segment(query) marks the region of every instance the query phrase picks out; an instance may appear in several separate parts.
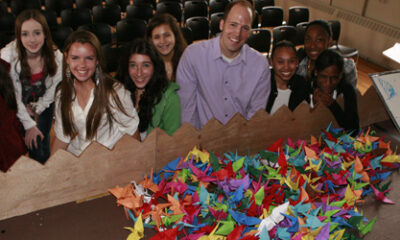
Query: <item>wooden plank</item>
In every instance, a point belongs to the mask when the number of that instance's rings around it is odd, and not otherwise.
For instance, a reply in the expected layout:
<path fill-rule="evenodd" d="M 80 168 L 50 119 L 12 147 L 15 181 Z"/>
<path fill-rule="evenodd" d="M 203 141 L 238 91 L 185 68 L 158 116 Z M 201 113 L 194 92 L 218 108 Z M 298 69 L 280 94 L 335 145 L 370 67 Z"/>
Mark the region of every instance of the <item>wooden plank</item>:
<path fill-rule="evenodd" d="M 238 113 L 224 126 L 215 119 L 210 120 L 203 128 L 198 131 L 188 124 L 184 124 L 172 137 L 159 129 L 154 130 L 142 144 L 127 135 L 116 144 L 115 148 L 111 151 L 97 143 L 91 144 L 78 158 L 65 151 L 59 151 L 43 166 L 26 157 L 21 157 L 7 173 L 0 173 L 1 188 L 0 193 L 0 219 L 11 217 L 81 199 L 106 192 L 110 188 L 120 184 L 125 184 L 132 180 L 141 181 L 143 174 L 150 173 L 152 168 L 159 170 L 167 163 L 179 157 L 184 157 L 195 146 L 219 153 L 230 151 L 237 152 L 242 155 L 249 154 L 254 154 L 268 146 L 280 138 L 302 139 L 307 139 L 312 135 L 316 135 L 331 122 L 338 126 L 328 108 L 319 105 L 311 113 L 308 104 L 303 103 L 292 113 L 285 105 L 271 116 L 262 109 L 248 122 Z M 359 95 L 359 115 L 363 127 L 389 118 L 374 88 L 370 88 L 364 95 Z"/>
<path fill-rule="evenodd" d="M 62 150 L 56 152 L 48 161 L 45 165 L 41 165 L 35 161 L 23 156 L 11 167 L 10 171 L 0 175 L 1 188 L 0 195 L 0 219 L 11 217 L 85 198 L 106 192 L 110 188 L 114 187 L 119 184 L 126 184 L 132 180 L 141 181 L 143 173 L 149 172 L 154 167 L 155 153 L 154 154 L 156 134 L 149 135 L 145 142 L 141 143 L 129 136 L 124 136 L 116 145 L 112 151 L 97 143 L 92 143 L 83 153 L 80 157 L 76 157 L 70 153 Z"/>

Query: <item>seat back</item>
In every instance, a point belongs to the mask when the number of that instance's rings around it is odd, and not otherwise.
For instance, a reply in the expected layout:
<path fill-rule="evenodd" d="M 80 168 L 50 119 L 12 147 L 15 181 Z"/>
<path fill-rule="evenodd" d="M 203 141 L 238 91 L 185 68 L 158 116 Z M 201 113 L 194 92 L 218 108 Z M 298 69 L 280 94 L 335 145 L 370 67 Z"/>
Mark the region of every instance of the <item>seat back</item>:
<path fill-rule="evenodd" d="M 247 44 L 258 51 L 264 53 L 269 53 L 270 49 L 271 39 L 271 33 L 268 29 L 264 29 L 259 28 L 255 29 L 251 29 L 250 35 L 247 41 Z"/>
<path fill-rule="evenodd" d="M 148 20 L 153 17 L 153 6 L 147 3 L 146 4 L 134 5 L 128 5 L 126 8 L 126 19 L 142 19 L 146 21 L 146 22 L 150 21 Z"/>
<path fill-rule="evenodd" d="M 14 14 L 12 13 L 7 12 L 1 15 L 0 16 L 0 32 L 6 33 L 5 32 L 14 34 L 15 20 L 16 18 Z"/>
<path fill-rule="evenodd" d="M 301 22 L 296 25 L 296 41 L 295 45 L 297 46 L 299 45 L 303 45 L 304 43 L 305 32 L 307 27 L 309 23 L 310 22 Z"/>
<path fill-rule="evenodd" d="M 17 15 L 24 10 L 29 9 L 36 9 L 40 10 L 41 8 L 41 1 L 39 0 L 13 0 L 10 2 L 10 6 L 11 12 L 15 14 L 15 16 L 19 16 Z"/>
<path fill-rule="evenodd" d="M 308 7 L 296 6 L 289 8 L 289 16 L 288 25 L 295 26 L 299 23 L 304 22 L 308 22 L 309 20 L 309 11 Z"/>
<path fill-rule="evenodd" d="M 332 32 L 332 36 L 333 44 L 337 45 L 339 40 L 341 28 L 341 24 L 340 21 L 336 20 L 330 20 L 328 21 L 331 27 Z"/>
<path fill-rule="evenodd" d="M 103 7 L 102 5 L 97 5 L 92 8 L 93 20 L 94 23 L 105 23 L 111 26 L 115 26 L 117 22 L 121 20 L 121 7 L 118 5 L 107 5 Z"/>
<path fill-rule="evenodd" d="M 73 0 L 45 0 L 45 6 L 46 10 L 52 10 L 56 12 L 57 16 L 60 16 L 61 11 L 65 9 L 69 9 L 73 8 Z"/>
<path fill-rule="evenodd" d="M 101 5 L 102 4 L 102 0 L 75 0 L 76 8 L 86 8 L 91 9 L 95 6 L 97 5 Z"/>
<path fill-rule="evenodd" d="M 111 44 L 105 44 L 107 45 L 102 45 L 102 50 L 106 63 L 107 70 L 106 68 L 105 70 L 106 72 L 111 73 L 116 72 L 118 69 L 119 64 L 120 66 L 121 57 L 123 53 L 123 48 L 120 46 L 115 46 Z"/>
<path fill-rule="evenodd" d="M 275 1 L 273 0 L 255 0 L 254 4 L 255 6 L 255 10 L 259 13 L 263 12 L 262 11 L 262 8 L 268 6 L 273 6 L 275 5 Z"/>
<path fill-rule="evenodd" d="M 280 26 L 273 28 L 273 43 L 274 45 L 280 41 L 284 40 L 291 41 L 294 45 L 296 42 L 296 28 L 292 26 L 284 25 L 286 26 Z"/>
<path fill-rule="evenodd" d="M 124 43 L 132 41 L 137 38 L 143 38 L 145 37 L 146 25 L 146 21 L 142 19 L 123 19 L 116 23 L 116 39 L 118 44 Z"/>
<path fill-rule="evenodd" d="M 126 12 L 126 7 L 130 4 L 130 0 L 106 0 L 106 5 L 119 5 L 122 12 Z"/>
<path fill-rule="evenodd" d="M 63 49 L 65 41 L 69 35 L 73 32 L 73 29 L 69 26 L 62 25 L 58 25 L 56 29 L 52 31 L 52 37 L 54 42 L 61 51 L 63 51 Z"/>
<path fill-rule="evenodd" d="M 230 1 L 228 0 L 209 0 L 209 13 L 210 17 L 213 13 L 222 12 L 224 12 L 226 6 L 227 6 Z"/>
<path fill-rule="evenodd" d="M 193 41 L 199 40 L 208 39 L 209 35 L 209 22 L 207 17 L 192 17 L 186 20 L 186 26 L 192 30 Z"/>
<path fill-rule="evenodd" d="M 83 25 L 78 28 L 78 30 L 86 30 L 91 32 L 95 34 L 99 40 L 101 44 L 101 45 L 110 44 L 112 43 L 112 37 L 111 26 L 105 23 L 93 23 L 91 24 Z"/>
<path fill-rule="evenodd" d="M 41 10 L 41 12 L 45 17 L 48 25 L 50 29 L 54 29 L 58 26 L 57 17 L 57 13 L 55 11 L 51 10 Z"/>
<path fill-rule="evenodd" d="M 187 44 L 190 45 L 193 41 L 193 37 L 192 30 L 189 28 L 185 26 L 186 27 L 181 27 L 181 31 L 183 35 L 183 36 L 185 39 Z"/>
<path fill-rule="evenodd" d="M 196 0 L 194 1 L 185 1 L 184 4 L 184 21 L 191 17 L 201 16 L 208 17 L 208 6 L 207 2 L 203 1 Z"/>
<path fill-rule="evenodd" d="M 79 26 L 89 24 L 93 23 L 92 22 L 92 17 L 90 9 L 86 8 L 74 8 L 72 9 L 65 9 L 61 11 L 61 19 L 62 25 L 69 26 L 73 29 L 76 30 Z"/>
<path fill-rule="evenodd" d="M 175 17 L 179 24 L 182 20 L 182 4 L 178 2 L 168 1 L 164 1 L 166 2 L 159 2 L 156 7 L 156 12 L 159 13 L 168 13 Z"/>
<path fill-rule="evenodd" d="M 221 19 L 223 19 L 224 13 L 225 12 L 217 12 L 212 14 L 211 13 L 210 22 L 210 31 L 211 37 L 213 37 L 217 35 L 217 34 L 221 32 L 220 27 L 219 28 Z"/>
<path fill-rule="evenodd" d="M 272 27 L 281 26 L 283 21 L 283 10 L 281 7 L 275 6 L 270 6 L 266 7 L 263 7 L 261 13 L 261 27 Z"/>
<path fill-rule="evenodd" d="M 154 8 L 152 9 L 156 9 L 156 4 L 157 6 L 156 0 L 133 0 L 133 5 L 137 5 L 136 6 L 145 4 L 149 4 Z M 162 1 L 157 1 L 160 2 Z"/>

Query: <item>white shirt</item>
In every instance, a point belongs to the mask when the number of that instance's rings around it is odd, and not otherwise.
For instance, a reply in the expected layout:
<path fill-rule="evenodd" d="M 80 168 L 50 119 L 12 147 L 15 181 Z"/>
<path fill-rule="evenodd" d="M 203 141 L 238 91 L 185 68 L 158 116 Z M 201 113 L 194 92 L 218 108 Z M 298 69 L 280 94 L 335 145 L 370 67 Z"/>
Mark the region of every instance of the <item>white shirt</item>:
<path fill-rule="evenodd" d="M 111 103 L 111 110 L 116 120 L 113 123 L 111 130 L 107 120 L 106 114 L 103 115 L 97 130 L 97 136 L 91 140 L 86 140 L 86 119 L 94 99 L 93 88 L 91 92 L 90 98 L 84 110 L 82 109 L 78 102 L 77 98 L 74 98 L 72 105 L 72 109 L 74 124 L 78 132 L 78 135 L 72 139 L 68 136 L 64 135 L 62 124 L 60 104 L 60 94 L 57 94 L 56 101 L 56 119 L 54 128 L 57 138 L 61 141 L 69 144 L 66 150 L 78 156 L 92 141 L 96 141 L 111 150 L 119 139 L 126 134 L 133 135 L 137 130 L 139 122 L 139 118 L 131 100 L 129 91 L 126 90 L 122 85 L 118 84 L 114 88 L 125 110 L 130 116 L 126 115 L 120 111 L 112 99 L 110 99 Z"/>
<path fill-rule="evenodd" d="M 27 110 L 26 107 L 22 101 L 22 89 L 21 82 L 19 77 L 21 70 L 21 65 L 18 59 L 16 44 L 16 40 L 14 40 L 5 47 L 0 51 L 1 57 L 4 60 L 10 63 L 10 76 L 13 81 L 18 109 L 17 116 L 23 125 L 24 129 L 27 130 L 35 126 L 36 126 L 36 121 L 32 119 Z M 37 104 L 36 110 L 36 114 L 40 115 L 43 111 L 49 107 L 54 101 L 56 87 L 62 78 L 62 64 L 63 54 L 59 50 L 55 50 L 55 59 L 57 66 L 57 73 L 53 76 L 47 76 L 45 80 L 46 91 L 43 96 L 38 99 Z"/>
<path fill-rule="evenodd" d="M 282 90 L 278 88 L 278 94 L 271 109 L 270 113 L 271 115 L 275 113 L 282 105 L 288 106 L 291 93 L 291 90 L 289 89 Z"/>

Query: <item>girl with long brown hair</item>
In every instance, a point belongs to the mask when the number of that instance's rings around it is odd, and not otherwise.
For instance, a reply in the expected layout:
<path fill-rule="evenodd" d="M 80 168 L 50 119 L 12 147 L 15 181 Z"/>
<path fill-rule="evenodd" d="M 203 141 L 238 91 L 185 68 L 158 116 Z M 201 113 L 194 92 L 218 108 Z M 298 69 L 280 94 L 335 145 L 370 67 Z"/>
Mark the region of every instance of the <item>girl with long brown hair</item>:
<path fill-rule="evenodd" d="M 16 19 L 15 28 L 15 33 L 16 39 L 1 50 L 1 57 L 11 64 L 10 71 L 10 75 L 13 81 L 18 109 L 17 115 L 25 130 L 25 143 L 29 150 L 29 156 L 34 159 L 42 163 L 48 159 L 50 151 L 50 132 L 53 116 L 55 88 L 61 80 L 61 70 L 62 56 L 61 52 L 57 50 L 52 40 L 51 34 L 45 18 L 38 10 L 30 9 L 20 13 Z"/>
<path fill-rule="evenodd" d="M 56 137 L 51 150 L 52 154 L 59 149 L 66 149 L 78 156 L 92 141 L 96 141 L 111 149 L 119 139 L 125 134 L 132 135 L 139 140 L 139 135 L 137 131 L 139 120 L 137 113 L 130 98 L 130 93 L 118 82 L 109 75 L 104 72 L 105 67 L 105 63 L 100 43 L 95 35 L 87 31 L 76 31 L 67 38 L 64 49 L 63 74 L 63 79 L 56 93 L 56 116 L 55 129 Z"/>
<path fill-rule="evenodd" d="M 152 41 L 158 52 L 163 59 L 168 79 L 173 82 L 175 82 L 176 76 L 176 70 L 181 56 L 187 45 L 179 26 L 176 20 L 172 15 L 165 13 L 161 14 L 157 14 L 151 19 L 147 25 L 146 34 L 146 38 Z"/>

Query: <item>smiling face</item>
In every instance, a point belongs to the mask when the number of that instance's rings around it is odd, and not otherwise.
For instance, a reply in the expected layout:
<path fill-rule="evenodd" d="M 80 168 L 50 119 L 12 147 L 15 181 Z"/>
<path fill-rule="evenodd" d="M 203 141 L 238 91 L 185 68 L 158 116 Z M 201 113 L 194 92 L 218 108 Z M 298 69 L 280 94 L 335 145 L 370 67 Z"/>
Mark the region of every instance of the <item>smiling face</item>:
<path fill-rule="evenodd" d="M 327 94 L 331 94 L 337 86 L 339 84 L 341 77 L 342 74 L 339 69 L 337 65 L 330 65 L 332 66 L 327 67 L 321 71 L 317 72 L 316 71 L 317 77 L 317 85 L 319 89 L 323 92 Z"/>
<path fill-rule="evenodd" d="M 138 89 L 144 89 L 149 82 L 153 75 L 154 71 L 154 65 L 148 55 L 134 53 L 129 59 L 129 75 L 131 79 Z"/>
<path fill-rule="evenodd" d="M 93 75 L 94 75 L 97 63 L 96 52 L 94 48 L 91 44 L 87 43 L 74 42 L 70 47 L 68 52 L 66 54 L 66 61 L 75 79 L 81 82 L 85 82 L 91 80 L 93 81 Z"/>
<path fill-rule="evenodd" d="M 45 38 L 42 25 L 37 21 L 33 19 L 29 19 L 24 22 L 21 26 L 21 36 L 20 36 L 22 44 L 26 50 L 27 54 L 33 55 L 36 54 L 40 53 L 41 49 L 44 44 Z"/>
<path fill-rule="evenodd" d="M 274 51 L 271 61 L 274 71 L 274 76 L 276 81 L 284 82 L 287 84 L 288 82 L 296 72 L 298 63 L 298 59 L 296 53 L 293 48 L 287 47 L 280 47 Z"/>
<path fill-rule="evenodd" d="M 152 41 L 160 55 L 165 56 L 170 56 L 173 54 L 175 45 L 175 38 L 174 34 L 168 24 L 162 24 L 162 25 L 155 27 L 152 32 L 151 37 Z"/>
<path fill-rule="evenodd" d="M 220 25 L 221 34 L 220 43 L 221 51 L 223 55 L 229 58 L 233 58 L 237 56 L 240 52 L 242 47 L 246 42 L 250 34 L 252 18 L 251 11 L 249 8 L 240 4 L 237 4 L 233 6 L 225 20 L 221 20 Z"/>
<path fill-rule="evenodd" d="M 313 25 L 311 26 L 310 26 L 305 34 L 304 45 L 304 49 L 307 55 L 310 59 L 315 61 L 322 52 L 328 48 L 330 43 L 330 39 L 329 35 L 323 27 L 319 25 Z"/>

